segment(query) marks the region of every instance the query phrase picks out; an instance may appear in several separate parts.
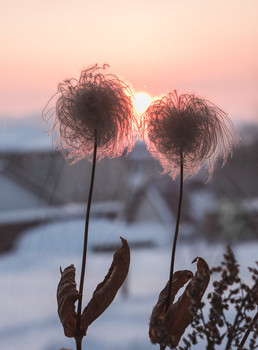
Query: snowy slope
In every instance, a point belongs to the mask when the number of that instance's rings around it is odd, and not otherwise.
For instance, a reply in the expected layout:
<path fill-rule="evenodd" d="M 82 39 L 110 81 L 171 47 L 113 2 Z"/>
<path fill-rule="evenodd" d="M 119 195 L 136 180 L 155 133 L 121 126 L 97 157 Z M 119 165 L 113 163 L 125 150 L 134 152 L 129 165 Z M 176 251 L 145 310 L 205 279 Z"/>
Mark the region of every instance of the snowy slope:
<path fill-rule="evenodd" d="M 65 337 L 57 315 L 56 306 L 56 288 L 60 277 L 59 266 L 65 267 L 73 263 L 77 269 L 77 277 L 80 270 L 83 231 L 84 225 L 83 219 L 69 222 L 51 224 L 37 228 L 28 232 L 19 243 L 18 249 L 15 253 L 0 257 L 0 288 L 1 292 L 0 305 L 0 339 L 1 349 L 10 350 L 57 350 L 63 347 L 75 349 L 74 340 Z M 96 286 L 104 277 L 107 272 L 112 260 L 112 252 L 102 253 L 94 253 L 91 248 L 104 242 L 111 244 L 119 243 L 119 236 L 123 236 L 130 243 L 143 241 L 149 239 L 156 243 L 156 248 L 132 249 L 130 271 L 127 279 L 128 297 L 120 292 L 113 303 L 105 313 L 89 327 L 87 336 L 82 347 L 88 350 L 128 350 L 136 349 L 140 350 L 160 348 L 150 344 L 148 336 L 148 325 L 150 314 L 160 291 L 163 287 L 167 279 L 170 259 L 169 237 L 167 232 L 159 226 L 128 226 L 118 221 L 97 220 L 90 223 L 90 231 L 89 250 L 86 273 L 84 302 L 85 306 Z M 177 252 L 176 269 L 196 269 L 190 263 L 197 255 L 205 258 L 211 266 L 217 264 L 221 259 L 224 247 L 220 245 L 208 245 L 199 241 L 190 245 L 179 243 Z M 237 257 L 243 266 L 242 274 L 246 275 L 246 266 L 251 265 L 257 258 L 257 244 L 245 244 L 234 248 Z"/>

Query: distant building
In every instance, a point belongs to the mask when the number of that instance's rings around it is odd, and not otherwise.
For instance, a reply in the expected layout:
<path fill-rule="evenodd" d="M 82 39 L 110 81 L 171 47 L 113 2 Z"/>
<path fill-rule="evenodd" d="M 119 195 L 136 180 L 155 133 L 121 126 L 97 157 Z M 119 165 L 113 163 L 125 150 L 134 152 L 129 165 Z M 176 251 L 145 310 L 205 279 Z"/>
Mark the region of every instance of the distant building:
<path fill-rule="evenodd" d="M 33 151 L 13 149 L 1 151 L 0 168 L 1 199 L 0 204 L 0 250 L 8 249 L 12 243 L 12 238 L 27 227 L 31 225 L 36 225 L 51 220 L 62 220 L 74 217 L 84 217 L 89 187 L 91 172 L 91 163 L 85 159 L 73 165 L 69 165 L 60 152 L 52 151 L 51 147 Z M 118 218 L 129 223 L 158 222 L 173 231 L 177 214 L 179 190 L 179 179 L 172 181 L 168 175 L 161 175 L 162 169 L 158 161 L 151 158 L 144 143 L 137 142 L 131 153 L 118 158 L 110 159 L 106 158 L 97 163 L 91 214 L 96 217 Z M 237 169 L 233 175 L 230 166 L 216 170 L 212 180 L 206 185 L 208 176 L 205 171 L 201 171 L 191 179 L 184 182 L 183 200 L 180 227 L 181 236 L 188 237 L 196 235 L 208 237 L 218 237 L 221 232 L 221 222 L 225 223 L 222 213 L 225 208 L 220 205 L 224 197 L 236 203 L 250 198 L 242 195 L 244 187 L 240 188 L 241 173 L 238 164 L 235 160 L 233 166 Z M 252 232 L 257 232 L 257 207 L 254 200 L 251 209 L 245 204 L 241 207 L 244 211 L 240 217 L 252 226 Z M 252 182 L 248 180 L 248 184 L 251 189 Z M 238 178 L 233 176 L 238 172 Z M 257 195 L 252 190 L 254 198 Z M 219 208 L 223 209 L 219 215 Z"/>
<path fill-rule="evenodd" d="M 3 188 L 0 206 L 0 235 L 11 237 L 29 226 L 52 220 L 77 216 L 84 217 L 89 188 L 91 172 L 91 162 L 84 160 L 70 166 L 59 151 L 45 150 L 28 151 L 11 150 L 1 153 L 0 182 Z M 135 149 L 129 156 L 110 159 L 104 159 L 97 163 L 93 197 L 92 215 L 99 217 L 103 216 L 112 218 L 119 217 L 124 217 L 124 206 L 130 196 L 133 182 L 137 173 L 144 177 L 147 176 L 147 172 L 152 175 L 155 163 L 148 155 L 145 148 L 138 144 Z"/>

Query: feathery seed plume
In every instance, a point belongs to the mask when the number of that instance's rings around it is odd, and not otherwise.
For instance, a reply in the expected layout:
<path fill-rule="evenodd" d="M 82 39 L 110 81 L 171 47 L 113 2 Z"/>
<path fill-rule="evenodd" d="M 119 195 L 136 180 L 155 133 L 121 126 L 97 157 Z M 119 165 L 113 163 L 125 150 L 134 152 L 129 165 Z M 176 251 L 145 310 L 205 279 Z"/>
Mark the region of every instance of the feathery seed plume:
<path fill-rule="evenodd" d="M 146 111 L 143 116 L 144 120 L 144 127 L 143 134 L 149 150 L 153 157 L 159 160 L 164 170 L 164 173 L 168 173 L 174 180 L 180 172 L 180 165 L 182 159 L 184 167 L 184 179 L 189 178 L 197 173 L 205 162 L 211 177 L 216 159 L 222 156 L 224 165 L 228 157 L 232 152 L 232 146 L 237 146 L 239 139 L 238 134 L 231 121 L 224 112 L 209 101 L 199 98 L 192 94 L 186 94 L 178 95 L 177 91 L 173 91 L 167 95 L 153 102 Z"/>
<path fill-rule="evenodd" d="M 109 66 L 105 64 L 102 68 L 96 65 L 82 71 L 79 80 L 74 79 L 66 80 L 58 85 L 58 92 L 52 97 L 58 97 L 54 107 L 44 112 L 45 120 L 48 115 L 54 116 L 54 123 L 51 131 L 55 148 L 62 150 L 66 158 L 70 160 L 74 163 L 85 157 L 92 160 L 94 144 L 96 138 L 98 151 L 97 158 L 100 159 L 106 156 L 111 157 L 116 157 L 121 155 L 126 148 L 130 151 L 133 146 L 132 126 L 134 118 L 134 113 L 132 99 L 132 92 L 129 86 L 122 81 L 117 76 L 110 74 L 104 74 L 99 72 Z"/>

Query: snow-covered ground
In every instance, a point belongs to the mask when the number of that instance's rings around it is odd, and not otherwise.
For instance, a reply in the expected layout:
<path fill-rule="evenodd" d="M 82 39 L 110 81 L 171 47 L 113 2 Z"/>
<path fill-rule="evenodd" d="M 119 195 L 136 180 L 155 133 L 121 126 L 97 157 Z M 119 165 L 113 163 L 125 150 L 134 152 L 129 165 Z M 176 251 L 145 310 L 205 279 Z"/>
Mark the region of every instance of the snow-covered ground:
<path fill-rule="evenodd" d="M 7 350 L 57 350 L 63 347 L 75 349 L 74 340 L 65 337 L 57 315 L 56 294 L 56 288 L 60 278 L 59 266 L 63 268 L 73 263 L 77 269 L 77 284 L 80 270 L 84 223 L 83 219 L 45 225 L 29 231 L 22 237 L 15 252 L 0 257 L 0 348 Z M 170 253 L 170 239 L 167 231 L 159 225 L 132 225 L 128 226 L 118 221 L 96 220 L 90 223 L 89 244 L 85 285 L 84 306 L 86 306 L 97 284 L 102 281 L 112 261 L 112 252 L 100 253 L 95 253 L 92 248 L 101 245 L 120 244 L 120 236 L 126 238 L 129 244 L 152 241 L 156 247 L 136 249 L 131 249 L 131 264 L 126 286 L 128 295 L 120 291 L 111 306 L 89 327 L 87 335 L 83 342 L 83 348 L 90 350 L 131 350 L 160 349 L 151 344 L 148 337 L 148 325 L 150 314 L 160 291 L 167 280 L 169 271 Z M 210 266 L 216 265 L 220 262 L 225 247 L 219 244 L 209 245 L 203 242 L 195 242 L 190 244 L 179 242 L 176 259 L 176 269 L 195 269 L 191 262 L 197 255 L 206 259 Z M 241 265 L 243 278 L 248 282 L 247 266 L 254 266 L 254 262 L 257 258 L 258 244 L 253 242 L 234 246 L 234 252 Z"/>

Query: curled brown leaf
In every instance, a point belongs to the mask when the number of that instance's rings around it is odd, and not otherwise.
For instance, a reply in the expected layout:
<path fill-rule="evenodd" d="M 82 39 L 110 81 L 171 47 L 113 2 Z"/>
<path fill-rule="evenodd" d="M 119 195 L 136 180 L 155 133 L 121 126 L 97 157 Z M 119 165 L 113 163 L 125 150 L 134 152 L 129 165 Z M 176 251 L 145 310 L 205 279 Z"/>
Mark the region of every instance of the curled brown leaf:
<path fill-rule="evenodd" d="M 122 247 L 118 249 L 115 253 L 113 257 L 113 261 L 107 275 L 101 283 L 97 287 L 93 294 L 92 298 L 84 310 L 82 316 L 82 328 L 85 333 L 89 325 L 103 313 L 108 307 L 112 302 L 123 283 L 128 273 L 130 261 L 130 252 L 129 247 L 126 240 L 121 237 Z"/>
<path fill-rule="evenodd" d="M 149 333 L 150 338 L 153 343 L 161 343 L 161 339 L 167 338 L 166 333 L 167 333 L 163 328 L 163 323 L 165 315 L 167 295 L 168 293 L 168 281 L 166 285 L 160 294 L 158 301 L 153 310 L 151 316 L 150 326 Z M 180 288 L 181 288 L 191 279 L 193 275 L 192 271 L 186 270 L 181 271 L 176 271 L 173 275 L 173 279 L 170 297 L 170 305 L 173 304 L 176 295 Z"/>
<path fill-rule="evenodd" d="M 58 314 L 61 322 L 63 326 L 65 335 L 68 337 L 74 337 L 76 332 L 76 321 L 75 302 L 79 299 L 80 295 L 76 288 L 75 275 L 75 269 L 74 265 L 69 265 L 71 266 L 66 267 L 64 271 L 61 271 L 61 278 L 57 290 Z"/>
<path fill-rule="evenodd" d="M 112 302 L 123 283 L 128 273 L 130 261 L 130 251 L 126 240 L 121 237 L 122 247 L 115 252 L 111 266 L 105 278 L 97 287 L 93 294 L 92 298 L 83 312 L 81 319 L 81 328 L 79 336 L 77 333 L 77 314 L 75 310 L 75 302 L 79 299 L 80 295 L 76 288 L 75 275 L 75 269 L 73 265 L 68 266 L 64 271 L 61 271 L 61 278 L 57 290 L 58 314 L 64 329 L 64 332 L 67 337 L 81 337 L 85 335 L 89 325 L 105 311 Z"/>
<path fill-rule="evenodd" d="M 210 272 L 209 267 L 205 260 L 198 257 L 193 262 L 197 262 L 197 271 L 185 289 L 184 293 L 179 298 L 177 302 L 173 303 L 175 296 L 180 288 L 189 280 L 192 275 L 191 271 L 186 270 L 175 272 L 173 276 L 171 302 L 167 312 L 165 312 L 166 301 L 168 290 L 168 283 L 160 294 L 158 302 L 154 308 L 151 317 L 149 334 L 152 342 L 173 348 L 177 346 L 186 328 L 192 321 L 194 316 L 193 309 L 194 306 L 198 308 L 198 305 L 201 301 L 203 295 L 208 285 L 210 277 Z"/>

